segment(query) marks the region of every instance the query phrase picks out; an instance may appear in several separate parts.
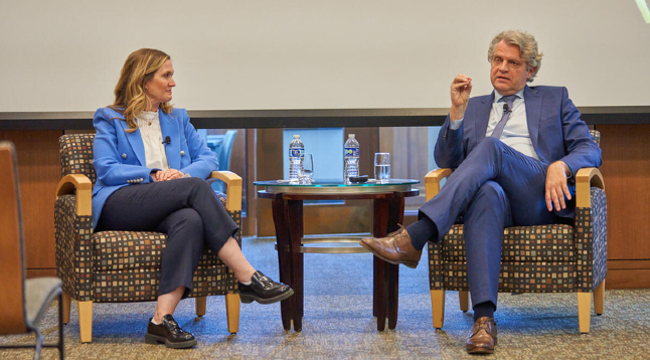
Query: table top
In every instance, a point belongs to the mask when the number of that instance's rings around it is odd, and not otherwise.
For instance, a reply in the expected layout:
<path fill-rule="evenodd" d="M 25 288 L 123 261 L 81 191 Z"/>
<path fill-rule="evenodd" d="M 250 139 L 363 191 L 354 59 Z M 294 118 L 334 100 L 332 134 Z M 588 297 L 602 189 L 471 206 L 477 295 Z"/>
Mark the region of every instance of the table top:
<path fill-rule="evenodd" d="M 420 180 L 408 179 L 391 179 L 386 183 L 379 183 L 372 179 L 364 183 L 359 183 L 345 184 L 342 179 L 314 179 L 311 185 L 291 184 L 286 180 L 258 181 L 253 182 L 254 185 L 266 187 L 266 192 L 271 193 L 289 193 L 312 194 L 347 194 L 401 192 L 412 192 L 411 185 L 420 183 Z"/>

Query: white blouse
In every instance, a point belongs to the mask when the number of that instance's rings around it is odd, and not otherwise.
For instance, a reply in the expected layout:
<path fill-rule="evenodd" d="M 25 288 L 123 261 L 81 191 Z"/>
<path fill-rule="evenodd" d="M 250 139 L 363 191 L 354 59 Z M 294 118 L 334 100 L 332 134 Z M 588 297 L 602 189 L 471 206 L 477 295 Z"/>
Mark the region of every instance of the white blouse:
<path fill-rule="evenodd" d="M 143 111 L 140 116 L 136 118 L 136 122 L 140 131 L 145 151 L 146 165 L 148 168 L 165 170 L 170 169 L 166 155 L 159 118 L 159 112 L 151 112 Z"/>

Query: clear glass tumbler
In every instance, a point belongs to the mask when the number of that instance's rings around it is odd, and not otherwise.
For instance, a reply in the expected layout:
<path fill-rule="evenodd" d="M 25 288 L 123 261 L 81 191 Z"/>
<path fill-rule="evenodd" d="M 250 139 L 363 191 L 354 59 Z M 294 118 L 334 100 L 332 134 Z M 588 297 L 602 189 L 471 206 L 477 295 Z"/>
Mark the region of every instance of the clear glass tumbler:
<path fill-rule="evenodd" d="M 303 169 L 299 176 L 299 183 L 302 185 L 311 185 L 313 177 L 314 167 L 313 154 L 309 153 L 310 154 L 305 154 L 304 158 Z"/>
<path fill-rule="evenodd" d="M 378 183 L 385 183 L 389 182 L 390 178 L 390 153 L 375 153 L 374 166 L 374 172 L 375 178 Z"/>

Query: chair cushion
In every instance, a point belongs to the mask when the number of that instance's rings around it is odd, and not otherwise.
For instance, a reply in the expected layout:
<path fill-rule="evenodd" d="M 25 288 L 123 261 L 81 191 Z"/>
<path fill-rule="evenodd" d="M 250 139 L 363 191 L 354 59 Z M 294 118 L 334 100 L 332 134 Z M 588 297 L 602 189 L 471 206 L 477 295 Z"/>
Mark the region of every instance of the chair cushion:
<path fill-rule="evenodd" d="M 166 234 L 155 232 L 115 231 L 103 231 L 92 234 L 93 253 L 93 271 L 122 271 L 134 269 L 159 269 L 166 240 Z"/>
<path fill-rule="evenodd" d="M 93 275 L 93 293 L 92 300 L 96 302 L 132 302 L 157 300 L 160 274 L 158 269 L 134 269 L 127 271 L 96 271 Z M 208 267 L 200 266 L 193 275 L 191 297 L 219 295 L 238 291 L 237 282 L 233 275 L 232 270 L 225 266 L 217 266 L 213 265 Z"/>
<path fill-rule="evenodd" d="M 577 270 L 577 265 L 573 263 L 543 262 L 536 263 L 524 262 L 502 263 L 499 279 L 499 291 L 508 292 L 528 293 L 565 292 L 572 291 L 576 288 Z M 431 278 L 431 289 L 440 289 L 469 291 L 466 262 L 446 262 L 441 266 L 444 276 L 435 281 Z"/>
<path fill-rule="evenodd" d="M 103 231 L 92 234 L 93 253 L 92 300 L 98 302 L 120 302 L 151 301 L 156 299 L 159 285 L 160 268 L 163 254 L 166 246 L 166 234 L 157 232 L 113 231 Z M 202 253 L 198 268 L 194 273 L 191 296 L 221 295 L 236 290 L 236 281 L 231 270 L 209 249 L 205 248 Z"/>
<path fill-rule="evenodd" d="M 95 272 L 109 272 L 114 271 L 121 272 L 135 270 L 152 270 L 159 271 L 166 242 L 167 236 L 163 233 L 156 232 L 126 231 L 103 231 L 92 234 L 93 254 L 93 268 Z M 198 267 L 208 267 L 222 262 L 211 250 L 205 248 Z"/>
<path fill-rule="evenodd" d="M 517 226 L 504 229 L 502 253 L 502 262 L 536 263 L 559 262 L 575 262 L 575 247 L 573 226 L 559 224 L 552 224 L 548 225 L 528 226 Z M 464 228 L 462 224 L 456 224 L 443 239 L 443 256 L 445 261 L 456 262 L 465 262 Z"/>

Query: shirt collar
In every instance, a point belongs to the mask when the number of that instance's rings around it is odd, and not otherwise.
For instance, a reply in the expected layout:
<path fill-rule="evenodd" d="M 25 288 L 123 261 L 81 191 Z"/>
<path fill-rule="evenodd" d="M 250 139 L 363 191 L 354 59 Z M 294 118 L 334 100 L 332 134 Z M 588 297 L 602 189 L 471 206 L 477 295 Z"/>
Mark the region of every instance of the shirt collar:
<path fill-rule="evenodd" d="M 151 112 L 143 111 L 137 119 L 150 122 L 155 122 L 159 121 L 159 115 L 157 111 L 155 112 Z"/>

